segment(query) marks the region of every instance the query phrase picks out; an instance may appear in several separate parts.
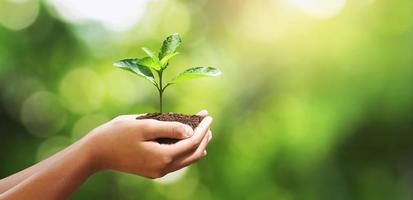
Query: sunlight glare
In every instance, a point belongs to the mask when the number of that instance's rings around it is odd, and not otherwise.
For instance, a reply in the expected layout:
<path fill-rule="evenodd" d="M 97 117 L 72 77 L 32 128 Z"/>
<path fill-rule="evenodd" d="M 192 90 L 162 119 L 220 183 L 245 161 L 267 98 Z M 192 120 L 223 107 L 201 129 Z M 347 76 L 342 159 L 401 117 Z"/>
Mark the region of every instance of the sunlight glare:
<path fill-rule="evenodd" d="M 90 0 L 86 1 L 80 0 L 48 0 L 49 5 L 54 8 L 61 17 L 71 23 L 80 24 L 86 22 L 97 22 L 102 24 L 106 28 L 113 31 L 126 31 L 138 23 L 145 11 L 145 7 L 149 0 L 141 0 L 137 1 L 133 0 Z"/>
<path fill-rule="evenodd" d="M 342 11 L 346 4 L 346 0 L 287 0 L 289 4 L 293 6 L 310 16 L 322 19 L 330 18 L 335 16 L 337 15 Z"/>

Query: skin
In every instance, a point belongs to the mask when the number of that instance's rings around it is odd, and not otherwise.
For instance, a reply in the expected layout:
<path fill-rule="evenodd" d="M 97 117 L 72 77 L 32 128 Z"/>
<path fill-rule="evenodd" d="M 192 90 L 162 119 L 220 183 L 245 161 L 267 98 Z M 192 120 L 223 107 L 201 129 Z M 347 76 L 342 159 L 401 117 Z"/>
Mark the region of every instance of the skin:
<path fill-rule="evenodd" d="M 169 173 L 180 169 L 196 162 L 206 155 L 206 148 L 212 137 L 209 127 L 212 121 L 205 110 L 197 114 L 205 117 L 198 127 L 194 130 L 188 126 L 177 122 L 162 122 L 150 119 L 136 120 L 137 115 L 128 115 L 120 116 L 94 129 L 84 137 L 72 145 L 50 157 L 22 171 L 0 180 L 0 200 L 25 199 L 42 199 L 47 200 L 66 199 L 91 176 L 97 172 L 104 170 L 113 170 L 137 175 L 153 179 L 161 177 Z M 173 144 L 160 144 L 154 141 L 158 138 L 173 138 L 181 140 Z"/>

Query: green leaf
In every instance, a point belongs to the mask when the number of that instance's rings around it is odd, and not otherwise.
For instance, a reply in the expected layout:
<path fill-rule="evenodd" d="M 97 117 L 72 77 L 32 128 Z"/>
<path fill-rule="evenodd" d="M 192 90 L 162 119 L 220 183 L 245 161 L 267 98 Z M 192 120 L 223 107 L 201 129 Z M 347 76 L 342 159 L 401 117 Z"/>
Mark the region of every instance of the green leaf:
<path fill-rule="evenodd" d="M 157 61 L 158 61 L 158 58 L 154 52 L 148 48 L 144 47 L 141 49 L 150 57 Z"/>
<path fill-rule="evenodd" d="M 139 59 L 135 58 L 136 59 L 126 59 L 120 60 L 114 63 L 113 65 L 122 69 L 129 71 L 142 77 L 148 80 L 154 84 L 155 86 L 156 84 L 152 71 L 148 67 L 144 66 L 138 64 Z"/>
<path fill-rule="evenodd" d="M 181 42 L 181 39 L 178 33 L 175 33 L 167 37 L 164 41 L 162 46 L 160 50 L 159 56 L 159 60 L 163 60 L 161 59 L 168 55 L 174 53 L 179 46 Z"/>
<path fill-rule="evenodd" d="M 166 55 L 166 56 L 161 59 L 160 64 L 164 70 L 165 67 L 166 69 L 166 64 L 168 63 L 170 59 L 179 54 L 179 52 L 174 52 L 174 53 Z"/>
<path fill-rule="evenodd" d="M 191 68 L 186 70 L 177 76 L 173 79 L 172 78 L 171 84 L 186 80 L 190 79 L 208 77 L 213 77 L 221 75 L 221 71 L 215 68 L 209 67 L 194 67 L 196 68 Z"/>
<path fill-rule="evenodd" d="M 136 62 L 140 65 L 141 65 L 151 68 L 158 71 L 162 68 L 161 67 L 158 61 L 153 59 L 154 58 L 149 57 L 145 57 L 141 59 Z"/>

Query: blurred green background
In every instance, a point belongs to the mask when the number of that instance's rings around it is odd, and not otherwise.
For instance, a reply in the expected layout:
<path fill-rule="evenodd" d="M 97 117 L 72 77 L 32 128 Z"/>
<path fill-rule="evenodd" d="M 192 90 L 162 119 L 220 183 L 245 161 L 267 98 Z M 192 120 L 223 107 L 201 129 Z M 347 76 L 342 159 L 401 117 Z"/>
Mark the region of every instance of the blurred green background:
<path fill-rule="evenodd" d="M 0 0 L 0 177 L 5 177 L 37 162 L 72 143 L 100 124 L 122 114 L 157 112 L 158 100 L 156 89 L 148 82 L 111 66 L 118 59 L 145 55 L 139 47 L 146 46 L 156 50 L 167 35 L 178 31 L 183 39 L 181 53 L 171 64 L 166 79 L 190 66 L 209 66 L 221 68 L 223 75 L 219 78 L 195 80 L 169 88 L 165 95 L 165 110 L 182 113 L 195 113 L 204 108 L 208 109 L 214 118 L 213 130 L 214 138 L 208 148 L 208 156 L 196 165 L 154 181 L 122 173 L 102 172 L 94 176 L 73 195 L 72 199 L 269 199 L 413 199 L 413 0 L 354 0 L 155 0 Z"/>

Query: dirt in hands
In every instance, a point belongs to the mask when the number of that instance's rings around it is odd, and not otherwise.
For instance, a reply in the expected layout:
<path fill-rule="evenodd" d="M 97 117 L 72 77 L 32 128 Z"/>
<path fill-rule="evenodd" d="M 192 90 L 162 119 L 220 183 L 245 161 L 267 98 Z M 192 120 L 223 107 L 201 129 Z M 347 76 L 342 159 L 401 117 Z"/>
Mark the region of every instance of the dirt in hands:
<path fill-rule="evenodd" d="M 202 116 L 194 115 L 190 115 L 171 113 L 148 113 L 148 114 L 140 116 L 139 116 L 135 119 L 153 119 L 161 121 L 174 121 L 189 125 L 191 127 L 194 129 L 197 127 L 202 120 L 203 118 Z"/>
<path fill-rule="evenodd" d="M 189 125 L 191 127 L 194 129 L 199 125 L 203 118 L 202 116 L 194 115 L 190 115 L 171 113 L 148 113 L 148 114 L 140 116 L 139 116 L 135 119 L 153 119 L 161 121 L 174 121 Z M 178 139 L 164 138 L 160 138 L 156 140 L 156 141 L 163 144 L 169 144 L 174 143 L 178 141 Z"/>

